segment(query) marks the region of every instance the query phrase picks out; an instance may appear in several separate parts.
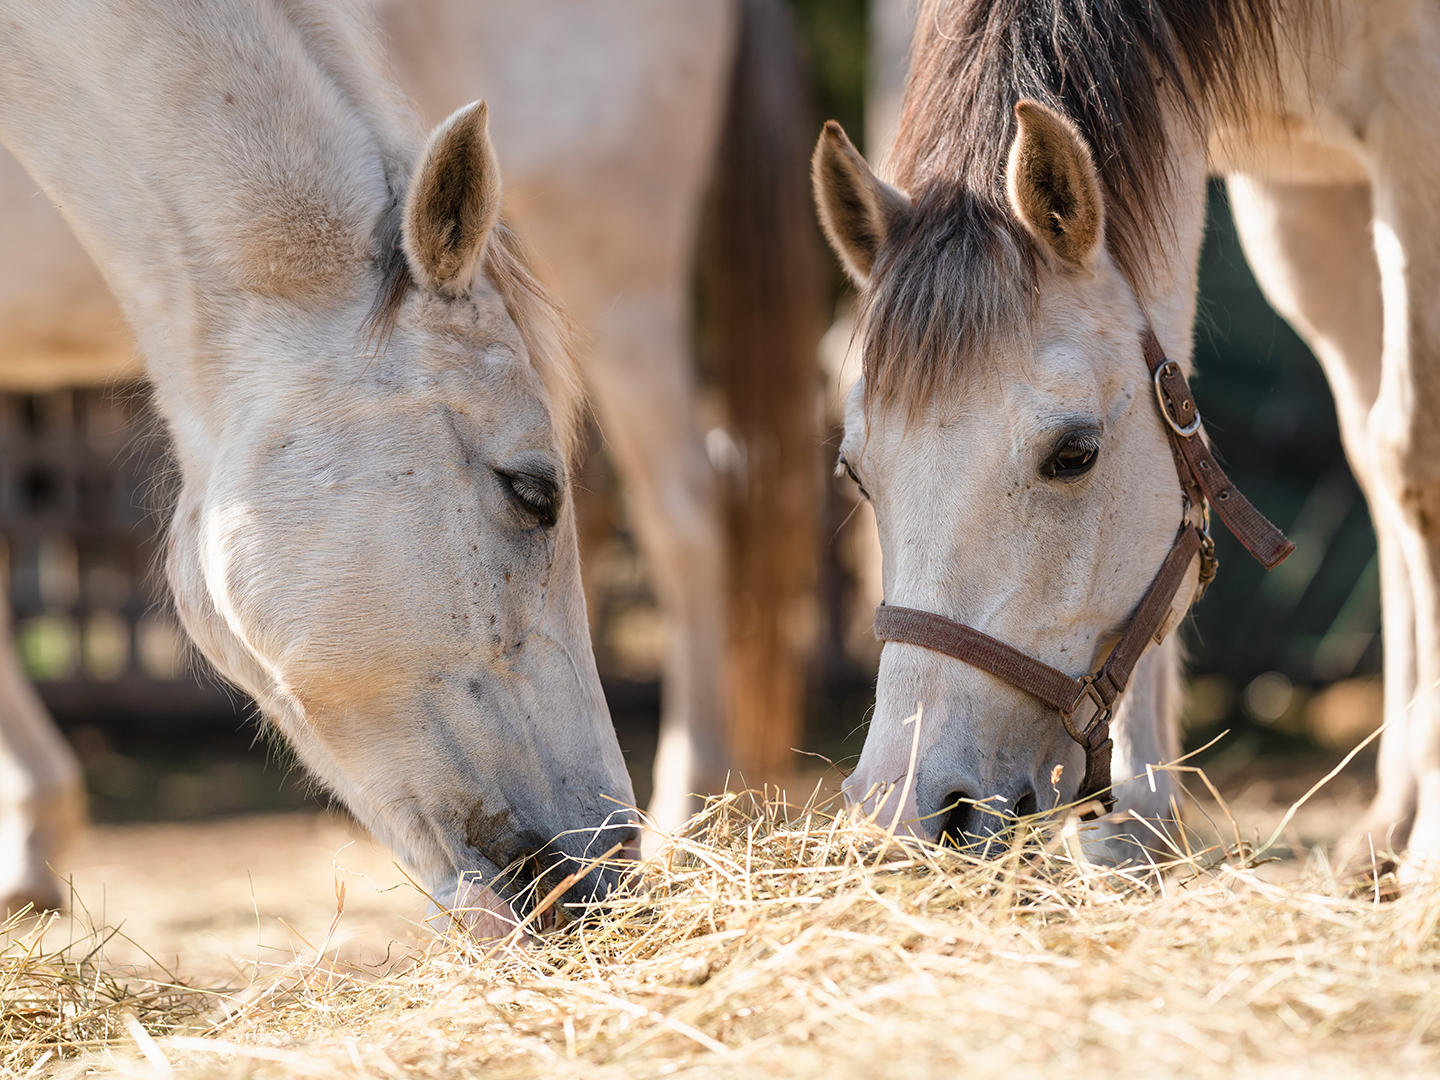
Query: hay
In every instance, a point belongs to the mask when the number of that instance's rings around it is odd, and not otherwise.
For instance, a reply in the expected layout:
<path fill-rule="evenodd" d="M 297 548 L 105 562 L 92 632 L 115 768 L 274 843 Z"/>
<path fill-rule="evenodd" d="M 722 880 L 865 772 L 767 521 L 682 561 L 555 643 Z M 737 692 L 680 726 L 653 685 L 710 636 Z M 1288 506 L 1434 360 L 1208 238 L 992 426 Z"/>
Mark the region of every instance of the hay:
<path fill-rule="evenodd" d="M 207 994 L 183 985 L 153 958 L 151 972 L 106 965 L 105 948 L 118 940 L 130 941 L 117 927 L 97 927 L 73 895 L 74 917 L 52 912 L 37 915 L 29 905 L 0 924 L 0 1076 L 33 1075 L 48 1062 L 104 1047 L 130 1034 L 137 1024 L 149 1033 L 164 1035 L 203 1029 L 214 1005 Z M 64 945 L 51 947 L 55 938 L 64 937 Z"/>
<path fill-rule="evenodd" d="M 985 861 L 946 848 L 898 845 L 872 823 L 853 821 L 814 800 L 798 808 L 773 795 L 745 793 L 714 800 L 661 857 L 649 862 L 635 892 L 519 951 L 445 938 L 382 973 L 329 963 L 323 941 L 310 958 L 256 983 L 246 995 L 217 998 L 205 1032 L 171 1035 L 161 1015 L 135 1013 L 154 1038 L 110 1024 L 113 1049 L 77 1062 L 49 1059 L 38 1075 L 240 1077 L 650 1077 L 655 1076 L 1006 1077 L 1037 1075 L 1330 1076 L 1435 1074 L 1440 1059 L 1440 888 L 1425 884 L 1387 901 L 1384 880 L 1356 893 L 1339 885 L 1319 858 L 1291 885 L 1264 881 L 1258 847 L 1238 840 L 1201 844 L 1193 832 L 1155 839 L 1160 873 L 1106 873 L 1083 861 L 1075 821 L 1025 821 L 999 856 Z M 175 998 L 184 1026 L 196 998 Z"/>

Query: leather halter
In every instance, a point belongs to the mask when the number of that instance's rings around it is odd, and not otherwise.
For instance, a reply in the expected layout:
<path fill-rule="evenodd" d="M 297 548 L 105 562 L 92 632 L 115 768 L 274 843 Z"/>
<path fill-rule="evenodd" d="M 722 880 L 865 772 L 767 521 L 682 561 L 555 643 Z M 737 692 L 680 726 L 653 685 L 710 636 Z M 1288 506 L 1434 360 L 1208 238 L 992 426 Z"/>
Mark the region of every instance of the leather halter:
<path fill-rule="evenodd" d="M 927 611 L 882 604 L 876 611 L 874 630 L 878 640 L 918 645 L 966 662 L 1037 698 L 1058 712 L 1068 735 L 1085 750 L 1085 771 L 1076 802 L 1098 799 L 1108 814 L 1113 808 L 1110 720 L 1137 664 L 1152 640 L 1158 643 L 1169 629 L 1171 608 L 1197 554 L 1200 560 L 1198 586 L 1192 602 L 1199 599 L 1219 568 L 1207 522 L 1212 508 L 1243 546 L 1268 570 L 1282 563 L 1295 546 L 1248 501 L 1226 477 L 1200 433 L 1200 416 L 1180 365 L 1168 359 L 1147 320 L 1143 338 L 1144 355 L 1184 496 L 1183 520 L 1173 544 L 1116 645 L 1098 669 L 1078 679 L 962 623 Z M 1087 720 L 1077 721 L 1076 712 L 1087 699 L 1095 709 Z M 1200 525 L 1191 517 L 1198 509 Z"/>

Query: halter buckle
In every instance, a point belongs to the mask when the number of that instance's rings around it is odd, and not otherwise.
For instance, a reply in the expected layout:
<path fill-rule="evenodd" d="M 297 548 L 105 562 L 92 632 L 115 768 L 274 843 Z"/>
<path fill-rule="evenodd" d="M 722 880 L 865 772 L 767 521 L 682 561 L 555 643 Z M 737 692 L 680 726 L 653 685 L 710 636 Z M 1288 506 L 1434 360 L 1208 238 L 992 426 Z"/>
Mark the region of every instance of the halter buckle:
<path fill-rule="evenodd" d="M 1215 552 L 1215 542 L 1210 534 L 1207 520 L 1205 527 L 1201 531 L 1201 545 L 1199 553 L 1200 562 L 1197 588 L 1192 604 L 1200 601 L 1218 573 L 1219 562 Z"/>
<path fill-rule="evenodd" d="M 1200 537 L 1199 560 L 1199 570 L 1196 590 L 1191 602 L 1192 606 L 1200 601 L 1217 575 L 1220 564 L 1216 555 L 1216 547 L 1210 529 L 1210 506 L 1208 500 L 1202 497 L 1199 501 L 1200 513 L 1200 520 L 1198 524 L 1193 524 Z M 1184 498 L 1183 519 L 1189 522 L 1192 506 L 1188 493 Z"/>
<path fill-rule="evenodd" d="M 1080 677 L 1081 693 L 1069 711 L 1062 711 L 1060 715 L 1067 732 L 1074 741 L 1089 751 L 1094 749 L 1094 736 L 1111 717 L 1111 706 L 1107 704 L 1096 684 L 1097 674 L 1092 673 Z M 1095 712 L 1084 729 L 1078 728 L 1074 721 L 1075 710 L 1086 697 L 1095 705 Z"/>
<path fill-rule="evenodd" d="M 1197 433 L 1201 424 L 1201 417 L 1197 407 L 1192 406 L 1195 410 L 1195 415 L 1189 423 L 1182 426 L 1172 415 L 1167 404 L 1167 397 L 1162 382 L 1163 378 L 1170 373 L 1180 374 L 1179 364 L 1172 360 L 1167 360 L 1155 370 L 1153 378 L 1154 388 L 1162 417 L 1166 423 L 1177 435 L 1188 439 Z"/>

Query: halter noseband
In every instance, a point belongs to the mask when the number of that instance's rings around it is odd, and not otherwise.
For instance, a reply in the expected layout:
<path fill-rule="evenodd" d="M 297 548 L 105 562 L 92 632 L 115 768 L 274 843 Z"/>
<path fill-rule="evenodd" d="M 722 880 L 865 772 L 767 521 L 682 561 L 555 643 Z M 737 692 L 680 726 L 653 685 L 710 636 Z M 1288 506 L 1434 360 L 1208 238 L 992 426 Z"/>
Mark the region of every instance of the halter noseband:
<path fill-rule="evenodd" d="M 1076 801 L 1098 799 L 1108 814 L 1114 804 L 1111 776 L 1112 742 L 1109 729 L 1113 711 L 1149 641 L 1163 638 L 1171 608 L 1196 554 L 1200 557 L 1199 579 L 1194 601 L 1199 599 L 1219 568 L 1208 526 L 1211 507 L 1244 547 L 1268 570 L 1282 563 L 1295 546 L 1246 499 L 1227 478 L 1199 433 L 1200 417 L 1184 373 L 1176 362 L 1168 359 L 1147 320 L 1143 338 L 1143 351 L 1185 499 L 1184 519 L 1172 547 L 1140 601 L 1117 645 L 1097 670 L 1078 679 L 962 623 L 927 611 L 883 604 L 876 611 L 874 629 L 877 640 L 911 644 L 937 651 L 974 666 L 1037 698 L 1058 712 L 1068 735 L 1085 750 L 1085 770 Z M 1075 713 L 1087 699 L 1095 706 L 1089 720 L 1077 723 Z M 1199 526 L 1191 518 L 1195 509 L 1201 513 Z"/>

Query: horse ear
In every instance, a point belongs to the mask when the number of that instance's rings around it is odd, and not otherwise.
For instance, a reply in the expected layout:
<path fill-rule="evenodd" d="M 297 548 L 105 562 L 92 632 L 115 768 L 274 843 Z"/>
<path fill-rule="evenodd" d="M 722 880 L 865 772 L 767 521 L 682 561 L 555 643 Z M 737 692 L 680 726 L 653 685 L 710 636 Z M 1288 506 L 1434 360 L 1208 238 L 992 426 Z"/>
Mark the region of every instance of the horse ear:
<path fill-rule="evenodd" d="M 877 178 L 836 121 L 826 122 L 812 158 L 812 183 L 821 221 L 830 243 L 857 284 L 863 285 L 868 279 L 879 251 L 885 239 L 909 218 L 912 204 L 907 194 Z"/>
<path fill-rule="evenodd" d="M 497 161 L 487 131 L 488 109 L 483 100 L 457 110 L 434 130 L 423 150 L 406 198 L 403 222 L 403 246 L 415 279 L 424 287 L 455 297 L 468 292 L 486 241 L 500 218 L 501 182 Z"/>
<path fill-rule="evenodd" d="M 1007 171 L 1007 187 L 1011 207 L 1042 250 L 1052 254 L 1061 264 L 1073 267 L 1088 266 L 1103 241 L 1103 193 L 1090 149 L 1074 124 L 1058 112 L 1033 100 L 1022 100 L 1014 106 L 1019 126 L 1010 150 Z"/>

